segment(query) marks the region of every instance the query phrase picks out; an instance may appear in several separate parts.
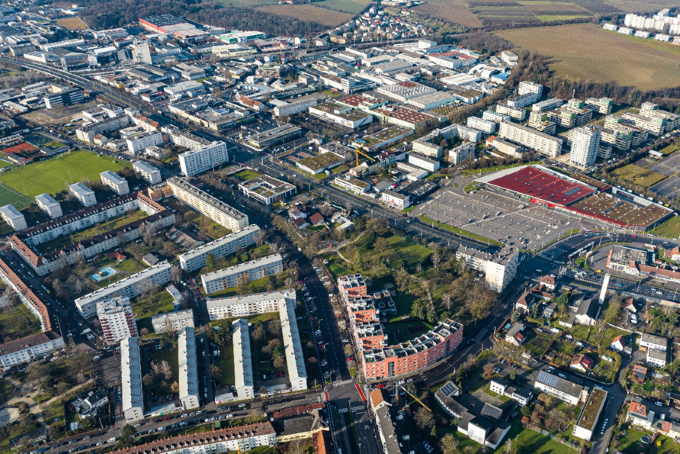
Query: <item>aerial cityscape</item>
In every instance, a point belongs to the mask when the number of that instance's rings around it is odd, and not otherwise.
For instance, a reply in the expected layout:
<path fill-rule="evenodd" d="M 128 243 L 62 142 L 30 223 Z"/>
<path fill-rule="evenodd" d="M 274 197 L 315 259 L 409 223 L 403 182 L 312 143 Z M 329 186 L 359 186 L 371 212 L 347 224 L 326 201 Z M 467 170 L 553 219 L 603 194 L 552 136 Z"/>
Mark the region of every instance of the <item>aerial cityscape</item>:
<path fill-rule="evenodd" d="M 680 0 L 193 0 L 188 2 L 91 0 L 73 4 L 42 0 L 4 0 L 0 6 L 0 454 L 492 454 L 680 454 Z"/>

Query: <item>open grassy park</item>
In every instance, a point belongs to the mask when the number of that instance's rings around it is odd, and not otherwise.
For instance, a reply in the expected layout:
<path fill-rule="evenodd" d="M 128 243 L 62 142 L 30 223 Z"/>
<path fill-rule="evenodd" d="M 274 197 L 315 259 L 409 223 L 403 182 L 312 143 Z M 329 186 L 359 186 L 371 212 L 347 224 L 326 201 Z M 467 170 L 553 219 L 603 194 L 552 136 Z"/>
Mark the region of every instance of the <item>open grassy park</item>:
<path fill-rule="evenodd" d="M 674 216 L 649 232 L 652 234 L 658 236 L 674 239 L 680 238 L 680 216 Z"/>
<path fill-rule="evenodd" d="M 658 173 L 633 164 L 630 164 L 616 169 L 613 173 L 615 176 L 633 185 L 637 185 L 645 187 L 650 187 L 657 184 L 666 178 L 664 175 Z"/>
<path fill-rule="evenodd" d="M 65 185 L 77 182 L 86 177 L 97 182 L 100 178 L 99 173 L 109 170 L 118 171 L 131 166 L 128 162 L 113 159 L 107 156 L 102 156 L 82 150 L 78 150 L 47 161 L 30 164 L 2 174 L 0 180 L 5 186 L 31 198 L 43 193 L 48 193 L 53 195 L 65 190 Z"/>
<path fill-rule="evenodd" d="M 513 43 L 517 50 L 527 50 L 549 57 L 549 69 L 554 70 L 557 77 L 599 83 L 615 81 L 622 86 L 634 86 L 641 90 L 650 90 L 675 86 L 678 85 L 677 68 L 680 63 L 680 55 L 676 46 L 651 40 L 630 40 L 620 34 L 608 32 L 593 24 L 575 24 L 549 27 L 511 29 L 494 32 L 499 36 Z M 623 54 L 627 56 L 623 59 L 619 56 Z"/>

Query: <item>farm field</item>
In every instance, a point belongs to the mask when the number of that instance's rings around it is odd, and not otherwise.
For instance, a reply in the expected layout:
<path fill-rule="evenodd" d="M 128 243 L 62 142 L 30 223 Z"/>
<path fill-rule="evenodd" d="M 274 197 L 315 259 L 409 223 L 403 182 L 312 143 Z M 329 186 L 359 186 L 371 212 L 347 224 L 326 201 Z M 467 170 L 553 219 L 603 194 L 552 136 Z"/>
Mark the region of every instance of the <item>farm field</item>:
<path fill-rule="evenodd" d="M 641 90 L 649 90 L 677 86 L 680 80 L 677 74 L 677 68 L 680 63 L 680 56 L 672 52 L 629 41 L 620 35 L 606 32 L 594 24 L 576 24 L 548 27 L 505 30 L 494 33 L 511 42 L 519 49 L 525 49 L 549 57 L 549 66 L 557 76 L 573 80 L 587 80 L 597 83 L 615 81 L 624 86 L 634 86 Z M 624 59 L 617 58 L 624 52 L 628 58 Z M 589 48 L 589 52 L 582 51 Z"/>
<path fill-rule="evenodd" d="M 471 28 L 478 28 L 483 26 L 482 22 L 479 20 L 461 0 L 432 0 L 417 6 L 413 10 L 417 12 L 428 16 L 445 20 L 452 23 Z"/>
<path fill-rule="evenodd" d="M 634 185 L 639 185 L 645 187 L 651 187 L 666 178 L 664 175 L 642 167 L 633 164 L 629 164 L 614 171 L 613 174 L 618 177 Z"/>
<path fill-rule="evenodd" d="M 256 9 L 262 11 L 286 17 L 300 18 L 328 26 L 336 26 L 346 22 L 353 18 L 354 14 L 344 13 L 310 5 L 280 5 L 276 5 L 257 7 Z"/>
<path fill-rule="evenodd" d="M 348 13 L 353 14 L 357 14 L 363 11 L 371 2 L 368 0 L 325 0 L 318 2 L 314 2 L 313 5 L 314 6 L 320 7 L 336 11 Z"/>
<path fill-rule="evenodd" d="M 78 17 L 72 17 L 70 18 L 60 19 L 56 21 L 58 25 L 62 26 L 70 30 L 83 30 L 87 28 L 87 25 Z"/>
<path fill-rule="evenodd" d="M 0 182 L 6 186 L 28 197 L 34 197 L 38 194 L 47 193 L 54 195 L 59 192 L 64 191 L 66 183 L 72 184 L 86 177 L 93 181 L 101 179 L 99 174 L 107 170 L 116 171 L 129 167 L 129 163 L 115 160 L 106 156 L 100 156 L 83 150 L 79 150 L 48 161 L 35 163 L 4 173 L 0 178 Z M 0 191 L 0 197 L 5 195 Z"/>

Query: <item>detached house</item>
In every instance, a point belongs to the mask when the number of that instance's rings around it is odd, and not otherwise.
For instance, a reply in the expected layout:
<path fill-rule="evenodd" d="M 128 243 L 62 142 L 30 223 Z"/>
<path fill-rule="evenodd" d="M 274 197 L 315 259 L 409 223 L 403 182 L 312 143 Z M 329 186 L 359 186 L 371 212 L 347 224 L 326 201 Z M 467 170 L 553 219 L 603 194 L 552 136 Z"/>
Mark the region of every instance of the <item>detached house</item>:
<path fill-rule="evenodd" d="M 525 340 L 526 336 L 523 332 L 525 328 L 524 323 L 518 322 L 513 325 L 508 331 L 505 337 L 506 341 L 516 346 L 520 346 Z"/>
<path fill-rule="evenodd" d="M 614 351 L 619 352 L 623 352 L 626 344 L 625 340 L 623 336 L 619 336 L 615 338 L 614 338 L 610 346 L 610 348 Z"/>
<path fill-rule="evenodd" d="M 581 354 L 579 355 L 575 355 L 572 359 L 570 364 L 570 368 L 574 369 L 582 373 L 586 373 L 592 369 L 594 365 L 594 361 L 589 357 L 585 355 Z"/>

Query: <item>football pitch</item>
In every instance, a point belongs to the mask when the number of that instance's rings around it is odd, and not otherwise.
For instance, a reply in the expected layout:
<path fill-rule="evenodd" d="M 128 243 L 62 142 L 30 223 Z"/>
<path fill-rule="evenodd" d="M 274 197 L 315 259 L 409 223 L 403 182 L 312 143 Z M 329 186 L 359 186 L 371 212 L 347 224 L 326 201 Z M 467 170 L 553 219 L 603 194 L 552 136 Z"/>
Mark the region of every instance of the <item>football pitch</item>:
<path fill-rule="evenodd" d="M 31 198 L 43 193 L 54 195 L 65 190 L 67 184 L 75 183 L 86 177 L 93 181 L 100 181 L 100 173 L 109 170 L 118 171 L 131 166 L 128 162 L 113 159 L 107 156 L 102 156 L 82 150 L 78 150 L 47 161 L 34 163 L 0 175 L 0 182 L 9 188 Z M 4 193 L 0 191 L 0 198 L 5 197 Z"/>
<path fill-rule="evenodd" d="M 33 201 L 29 198 L 15 191 L 4 186 L 0 185 L 0 206 L 4 206 L 10 204 L 19 210 L 21 210 L 29 206 Z"/>

